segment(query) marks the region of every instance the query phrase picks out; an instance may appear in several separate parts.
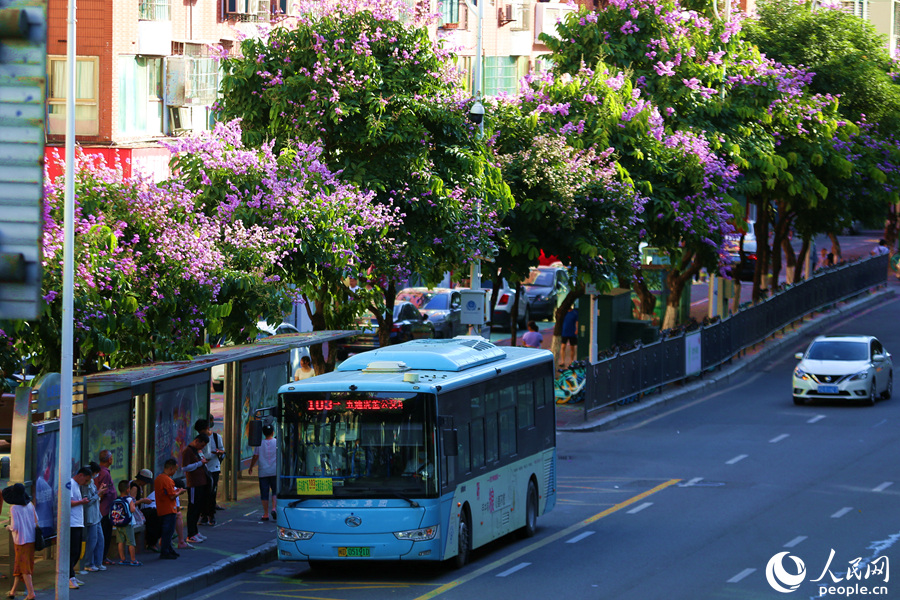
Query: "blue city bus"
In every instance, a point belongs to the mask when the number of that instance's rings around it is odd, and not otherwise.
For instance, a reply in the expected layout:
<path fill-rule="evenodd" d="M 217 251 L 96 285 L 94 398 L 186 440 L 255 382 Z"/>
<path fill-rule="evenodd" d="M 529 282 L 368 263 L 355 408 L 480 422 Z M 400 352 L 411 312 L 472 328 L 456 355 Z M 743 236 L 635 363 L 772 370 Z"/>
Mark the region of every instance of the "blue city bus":
<path fill-rule="evenodd" d="M 554 374 L 552 353 L 544 350 L 496 346 L 481 338 L 463 336 L 445 340 L 418 340 L 353 355 L 330 373 L 282 386 L 274 413 L 278 443 L 277 540 L 279 560 L 319 562 L 376 560 L 401 561 L 446 561 L 459 568 L 467 563 L 473 549 L 517 530 L 525 536 L 534 536 L 537 518 L 553 508 L 556 501 L 556 472 Z"/>

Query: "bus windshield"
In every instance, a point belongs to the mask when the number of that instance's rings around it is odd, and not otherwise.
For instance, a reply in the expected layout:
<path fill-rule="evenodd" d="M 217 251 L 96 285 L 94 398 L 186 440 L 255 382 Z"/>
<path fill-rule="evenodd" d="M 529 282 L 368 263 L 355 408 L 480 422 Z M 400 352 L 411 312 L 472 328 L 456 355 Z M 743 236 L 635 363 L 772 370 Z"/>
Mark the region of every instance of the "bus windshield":
<path fill-rule="evenodd" d="M 434 407 L 434 396 L 429 394 L 377 392 L 305 392 L 283 394 L 279 438 L 281 460 L 278 497 L 392 498 L 433 497 L 438 494 Z"/>

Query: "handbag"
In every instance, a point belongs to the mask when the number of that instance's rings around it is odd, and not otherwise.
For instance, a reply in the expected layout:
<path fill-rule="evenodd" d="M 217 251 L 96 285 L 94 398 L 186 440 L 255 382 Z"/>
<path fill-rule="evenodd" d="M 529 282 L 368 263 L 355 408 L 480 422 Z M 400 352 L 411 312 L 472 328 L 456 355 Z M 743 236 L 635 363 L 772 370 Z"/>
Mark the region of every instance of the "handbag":
<path fill-rule="evenodd" d="M 34 542 L 36 551 L 40 551 L 45 549 L 47 545 L 43 536 L 41 528 L 37 524 L 37 515 L 33 505 L 32 504 L 32 508 L 35 519 Z"/>

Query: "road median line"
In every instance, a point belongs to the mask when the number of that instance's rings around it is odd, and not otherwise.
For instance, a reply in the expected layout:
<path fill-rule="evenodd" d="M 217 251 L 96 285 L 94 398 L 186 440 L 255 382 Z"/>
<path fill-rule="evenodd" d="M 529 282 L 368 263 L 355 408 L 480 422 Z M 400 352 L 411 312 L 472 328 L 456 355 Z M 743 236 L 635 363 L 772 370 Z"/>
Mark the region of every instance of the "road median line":
<path fill-rule="evenodd" d="M 559 540 L 601 519 L 638 502 L 666 488 L 679 483 L 682 479 L 672 479 L 606 509 L 584 520 L 525 547 L 505 557 L 492 562 L 460 578 L 445 584 L 438 588 L 415 599 L 416 600 L 429 600 L 462 584 L 466 583 L 520 558 L 537 549 Z"/>

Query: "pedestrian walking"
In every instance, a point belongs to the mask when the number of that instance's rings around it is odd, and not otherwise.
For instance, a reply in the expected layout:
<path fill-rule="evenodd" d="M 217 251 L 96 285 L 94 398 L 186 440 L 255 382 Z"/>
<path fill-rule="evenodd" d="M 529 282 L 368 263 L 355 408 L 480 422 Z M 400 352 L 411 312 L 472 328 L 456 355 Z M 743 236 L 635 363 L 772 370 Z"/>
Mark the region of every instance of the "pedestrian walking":
<path fill-rule="evenodd" d="M 20 581 L 24 582 L 27 592 L 26 600 L 32 600 L 36 598 L 32 577 L 34 569 L 35 553 L 35 531 L 37 524 L 37 515 L 23 484 L 19 483 L 2 489 L 2 499 L 10 505 L 10 520 L 7 528 L 12 534 L 15 555 L 13 569 L 13 579 L 12 586 L 8 594 L 8 598 L 14 598 Z"/>
<path fill-rule="evenodd" d="M 199 533 L 198 526 L 201 511 L 205 510 L 208 499 L 208 490 L 210 479 L 206 465 L 208 460 L 202 455 L 202 451 L 209 442 L 209 438 L 205 434 L 200 433 L 185 447 L 182 456 L 182 469 L 185 474 L 188 492 L 188 503 L 187 524 L 188 534 L 187 543 L 202 543 L 207 537 Z"/>
<path fill-rule="evenodd" d="M 260 446 L 254 449 L 254 453 L 247 473 L 251 475 L 253 468 L 258 462 L 259 466 L 258 474 L 260 494 L 263 510 L 261 521 L 269 522 L 269 499 L 271 491 L 272 505 L 271 517 L 276 518 L 276 494 L 277 452 L 277 442 L 274 436 L 274 428 L 271 424 L 267 424 L 261 429 L 265 437 Z"/>

